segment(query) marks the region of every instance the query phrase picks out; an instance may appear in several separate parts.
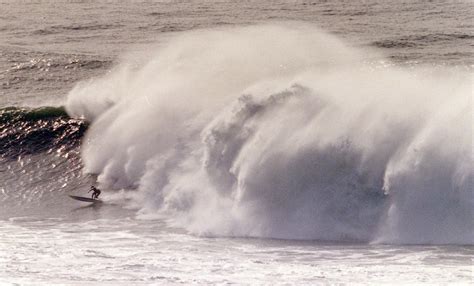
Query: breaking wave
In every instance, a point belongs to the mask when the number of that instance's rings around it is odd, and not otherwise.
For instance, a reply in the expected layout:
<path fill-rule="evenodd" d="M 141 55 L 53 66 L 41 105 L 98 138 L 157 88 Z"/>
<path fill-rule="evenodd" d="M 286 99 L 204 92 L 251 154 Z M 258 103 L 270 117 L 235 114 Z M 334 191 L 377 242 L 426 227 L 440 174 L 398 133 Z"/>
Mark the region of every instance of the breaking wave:
<path fill-rule="evenodd" d="M 183 33 L 160 45 L 141 67 L 124 62 L 102 78 L 79 83 L 68 95 L 67 111 L 71 116 L 84 118 L 92 122 L 81 150 L 86 172 L 97 174 L 101 185 L 109 188 L 130 190 L 134 194 L 140 216 L 165 215 L 171 223 L 199 234 L 267 237 L 297 239 L 348 240 L 382 243 L 474 243 L 472 140 L 473 116 L 469 73 L 431 67 L 396 68 L 373 51 L 364 51 L 350 47 L 338 39 L 311 26 L 296 24 L 243 27 Z"/>

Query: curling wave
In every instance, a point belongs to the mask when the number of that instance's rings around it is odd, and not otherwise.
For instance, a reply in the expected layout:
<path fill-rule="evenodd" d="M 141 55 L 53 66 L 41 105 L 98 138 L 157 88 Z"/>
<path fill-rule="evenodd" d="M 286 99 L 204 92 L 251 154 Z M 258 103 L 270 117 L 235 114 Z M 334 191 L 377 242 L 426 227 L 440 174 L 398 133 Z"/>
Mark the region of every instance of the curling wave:
<path fill-rule="evenodd" d="M 199 234 L 268 237 L 298 239 L 347 240 L 388 243 L 474 243 L 472 141 L 472 103 L 470 89 L 470 74 L 426 67 L 415 67 L 409 70 L 385 65 L 382 57 L 375 52 L 351 48 L 338 39 L 307 24 L 257 26 L 182 33 L 160 46 L 138 70 L 133 63 L 123 63 L 104 77 L 78 84 L 68 95 L 67 112 L 73 116 L 83 117 L 92 122 L 82 152 L 86 172 L 97 174 L 100 183 L 110 188 L 134 190 L 141 215 L 160 214 L 169 216 L 170 222 Z"/>

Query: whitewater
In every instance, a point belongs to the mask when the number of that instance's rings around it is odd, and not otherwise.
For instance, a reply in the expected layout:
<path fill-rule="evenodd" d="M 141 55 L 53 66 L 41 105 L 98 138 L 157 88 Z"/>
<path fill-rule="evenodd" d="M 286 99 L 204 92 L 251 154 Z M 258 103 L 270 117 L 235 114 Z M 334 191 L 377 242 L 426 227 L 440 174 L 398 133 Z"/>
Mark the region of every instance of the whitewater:
<path fill-rule="evenodd" d="M 58 17 L 53 6 L 44 4 L 45 25 L 25 33 L 15 11 L 42 3 L 4 4 L 11 24 L 0 29 L 1 36 L 0 159 L 0 285 L 167 284 L 322 285 L 331 284 L 469 284 L 473 282 L 474 226 L 473 106 L 472 35 L 461 23 L 468 4 L 438 3 L 444 12 L 414 0 L 406 17 L 413 21 L 422 15 L 427 23 L 436 23 L 439 12 L 453 21 L 443 33 L 436 24 L 426 36 L 423 21 L 401 37 L 397 29 L 374 28 L 372 36 L 366 17 L 381 19 L 396 6 L 368 1 L 363 4 L 278 2 L 277 9 L 265 4 L 236 6 L 226 1 L 213 5 L 198 1 L 167 6 L 163 3 L 113 4 L 103 7 L 97 3 L 61 3 L 57 5 L 72 10 Z M 69 199 L 68 195 L 86 196 L 91 184 L 101 188 L 103 205 L 89 205 Z M 92 19 L 102 8 L 109 12 L 101 24 Z M 68 26 L 66 17 L 76 18 L 80 23 Z M 156 18 L 158 22 L 147 25 L 146 17 Z M 68 38 L 84 39 L 89 46 Z M 259 19 L 251 10 L 263 12 Z M 158 6 L 161 12 L 149 12 Z M 237 12 L 240 20 L 231 18 Z"/>
<path fill-rule="evenodd" d="M 106 77 L 78 84 L 68 95 L 67 109 L 69 114 L 92 122 L 82 152 L 86 173 L 99 174 L 98 182 L 107 188 L 133 191 L 142 216 L 165 211 L 175 223 L 199 234 L 300 239 L 374 241 L 396 243 L 445 243 L 472 244 L 474 237 L 472 186 L 472 107 L 470 74 L 418 69 L 407 71 L 370 59 L 375 55 L 349 48 L 335 38 L 316 29 L 295 25 L 291 27 L 263 26 L 192 32 L 175 38 L 158 50 L 143 67 L 135 69 L 125 62 Z"/>

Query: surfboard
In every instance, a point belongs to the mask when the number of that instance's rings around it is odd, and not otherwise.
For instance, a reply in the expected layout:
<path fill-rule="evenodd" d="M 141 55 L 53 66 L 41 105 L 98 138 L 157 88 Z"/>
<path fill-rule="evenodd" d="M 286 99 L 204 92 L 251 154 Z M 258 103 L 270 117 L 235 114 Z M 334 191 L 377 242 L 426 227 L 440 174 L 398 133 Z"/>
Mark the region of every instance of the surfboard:
<path fill-rule="evenodd" d="M 83 197 L 79 196 L 69 195 L 71 198 L 76 200 L 86 202 L 97 203 L 102 202 L 101 200 L 89 198 L 87 197 Z"/>

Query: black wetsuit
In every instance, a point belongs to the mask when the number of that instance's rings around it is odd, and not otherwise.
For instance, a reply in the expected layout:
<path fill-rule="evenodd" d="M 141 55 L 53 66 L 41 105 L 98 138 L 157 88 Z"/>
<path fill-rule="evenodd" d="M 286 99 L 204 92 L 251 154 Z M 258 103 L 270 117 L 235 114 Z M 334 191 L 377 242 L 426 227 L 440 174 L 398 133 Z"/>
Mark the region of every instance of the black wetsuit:
<path fill-rule="evenodd" d="M 92 186 L 89 192 L 92 191 L 93 191 L 92 195 L 92 199 L 98 199 L 99 194 L 100 196 L 101 191 L 93 186 Z"/>

